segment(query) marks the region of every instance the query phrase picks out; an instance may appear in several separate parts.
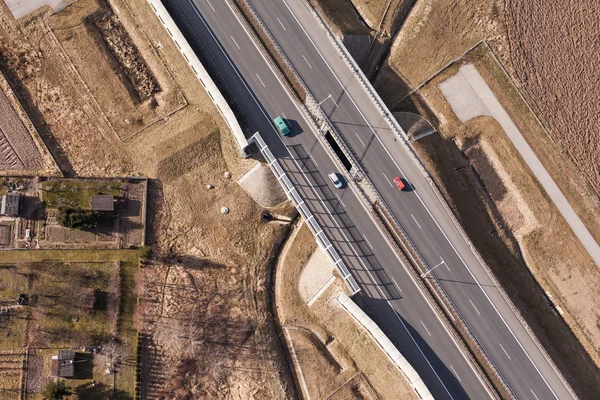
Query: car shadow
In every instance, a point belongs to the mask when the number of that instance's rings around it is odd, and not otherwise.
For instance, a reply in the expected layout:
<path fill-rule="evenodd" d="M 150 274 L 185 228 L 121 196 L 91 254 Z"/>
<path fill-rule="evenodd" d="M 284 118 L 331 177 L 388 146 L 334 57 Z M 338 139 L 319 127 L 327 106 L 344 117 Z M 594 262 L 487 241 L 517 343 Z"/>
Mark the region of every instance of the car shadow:
<path fill-rule="evenodd" d="M 294 137 L 304 133 L 304 131 L 300 124 L 295 120 L 289 119 L 284 119 L 290 130 L 290 133 L 286 136 L 289 137 Z"/>

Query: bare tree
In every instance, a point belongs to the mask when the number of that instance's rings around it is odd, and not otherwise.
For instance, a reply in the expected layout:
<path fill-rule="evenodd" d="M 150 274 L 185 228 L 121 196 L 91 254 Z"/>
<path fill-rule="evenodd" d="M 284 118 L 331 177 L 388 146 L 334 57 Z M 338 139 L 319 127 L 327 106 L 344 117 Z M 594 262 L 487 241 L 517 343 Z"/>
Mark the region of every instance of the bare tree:
<path fill-rule="evenodd" d="M 101 351 L 95 356 L 94 361 L 99 368 L 104 369 L 110 369 L 115 373 L 118 371 L 119 367 L 123 361 L 125 354 L 125 349 L 122 344 L 115 340 L 112 340 L 107 343 L 103 345 Z"/>
<path fill-rule="evenodd" d="M 155 334 L 157 340 L 172 357 L 191 357 L 197 355 L 199 349 L 204 343 L 204 330 L 198 326 L 195 316 L 195 312 L 186 319 L 178 318 L 173 320 L 161 319 L 157 326 Z"/>

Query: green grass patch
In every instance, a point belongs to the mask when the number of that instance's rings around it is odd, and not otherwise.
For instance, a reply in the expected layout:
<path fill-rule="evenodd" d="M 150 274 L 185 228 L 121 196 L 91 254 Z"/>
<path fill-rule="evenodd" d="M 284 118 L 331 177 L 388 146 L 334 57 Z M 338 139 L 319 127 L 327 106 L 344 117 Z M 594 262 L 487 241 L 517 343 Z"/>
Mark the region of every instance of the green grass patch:
<path fill-rule="evenodd" d="M 48 208 L 68 207 L 86 209 L 90 209 L 92 196 L 98 194 L 111 194 L 115 196 L 119 196 L 122 183 L 119 181 L 88 181 L 66 180 L 50 180 L 42 184 L 43 192 L 42 199 Z"/>

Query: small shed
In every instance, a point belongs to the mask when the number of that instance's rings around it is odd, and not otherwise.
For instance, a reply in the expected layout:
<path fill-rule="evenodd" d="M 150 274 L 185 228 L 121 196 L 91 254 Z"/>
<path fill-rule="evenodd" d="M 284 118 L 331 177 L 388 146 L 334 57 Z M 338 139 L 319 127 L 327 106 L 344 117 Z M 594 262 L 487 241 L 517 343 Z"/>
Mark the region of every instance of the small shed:
<path fill-rule="evenodd" d="M 19 212 L 20 194 L 17 192 L 11 192 L 2 196 L 0 208 L 0 215 L 17 216 Z"/>
<path fill-rule="evenodd" d="M 115 208 L 115 197 L 112 195 L 92 195 L 91 207 L 93 211 L 106 212 L 114 212 Z"/>
<path fill-rule="evenodd" d="M 51 372 L 53 376 L 57 377 L 70 378 L 74 377 L 74 368 L 75 350 L 59 350 L 57 356 L 52 356 L 51 365 Z"/>

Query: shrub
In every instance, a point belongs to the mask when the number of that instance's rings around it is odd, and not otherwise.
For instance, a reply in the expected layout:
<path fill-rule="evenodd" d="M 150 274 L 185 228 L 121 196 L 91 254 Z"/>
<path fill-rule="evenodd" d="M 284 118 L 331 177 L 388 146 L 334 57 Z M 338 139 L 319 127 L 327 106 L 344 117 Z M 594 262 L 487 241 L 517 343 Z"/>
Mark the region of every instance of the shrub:
<path fill-rule="evenodd" d="M 90 229 L 98 227 L 100 217 L 98 213 L 90 210 L 85 210 L 78 208 L 59 208 L 57 219 L 59 224 L 65 227 L 80 229 Z"/>

